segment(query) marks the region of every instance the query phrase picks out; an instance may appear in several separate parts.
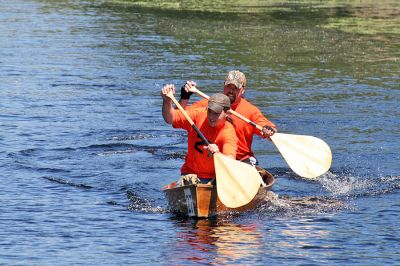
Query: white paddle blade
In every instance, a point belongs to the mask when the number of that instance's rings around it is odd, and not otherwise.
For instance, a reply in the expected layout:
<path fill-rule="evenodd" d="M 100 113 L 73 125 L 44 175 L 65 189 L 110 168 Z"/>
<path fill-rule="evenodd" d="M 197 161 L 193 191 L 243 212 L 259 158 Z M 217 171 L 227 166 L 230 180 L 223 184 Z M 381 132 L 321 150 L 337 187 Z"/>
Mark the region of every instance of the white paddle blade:
<path fill-rule="evenodd" d="M 320 176 L 328 171 L 331 165 L 332 159 L 332 154 L 329 146 L 322 140 L 312 136 L 287 134 L 281 133 L 275 133 L 271 138 L 273 142 L 280 152 L 291 169 L 297 174 L 302 177 L 311 179 Z"/>
<path fill-rule="evenodd" d="M 237 161 L 220 153 L 214 153 L 214 161 L 216 173 L 218 197 L 224 205 L 230 208 L 237 208 L 247 204 L 255 197 L 260 187 L 260 176 L 256 168 L 243 162 Z"/>

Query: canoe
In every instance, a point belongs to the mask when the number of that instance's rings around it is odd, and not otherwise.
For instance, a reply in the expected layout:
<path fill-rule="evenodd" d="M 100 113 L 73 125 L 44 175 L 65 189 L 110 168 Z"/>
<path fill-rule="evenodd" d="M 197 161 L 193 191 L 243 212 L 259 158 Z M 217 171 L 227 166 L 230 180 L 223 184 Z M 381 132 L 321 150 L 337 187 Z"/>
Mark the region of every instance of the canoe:
<path fill-rule="evenodd" d="M 182 186 L 179 186 L 177 181 L 171 183 L 163 187 L 163 191 L 167 199 L 169 210 L 176 215 L 197 218 L 209 218 L 223 213 L 247 211 L 254 209 L 261 203 L 262 203 L 267 196 L 267 191 L 271 189 L 276 179 L 267 171 L 261 168 L 257 168 L 266 185 L 265 187 L 260 185 L 259 191 L 251 202 L 239 208 L 229 208 L 222 204 L 218 197 L 216 186 L 209 184 L 194 184 Z"/>

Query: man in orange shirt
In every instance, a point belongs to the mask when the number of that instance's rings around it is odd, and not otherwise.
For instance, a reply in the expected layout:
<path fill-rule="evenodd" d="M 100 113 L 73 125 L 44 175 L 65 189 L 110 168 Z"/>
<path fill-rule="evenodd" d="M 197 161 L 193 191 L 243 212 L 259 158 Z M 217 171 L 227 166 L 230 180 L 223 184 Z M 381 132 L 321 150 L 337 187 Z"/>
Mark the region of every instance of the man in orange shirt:
<path fill-rule="evenodd" d="M 184 116 L 181 111 L 175 110 L 172 106 L 172 100 L 166 96 L 170 91 L 175 92 L 174 84 L 168 84 L 162 88 L 162 96 L 163 100 L 162 113 L 164 120 L 175 128 L 181 128 L 188 131 L 188 149 L 184 164 L 181 169 L 181 175 L 196 174 L 202 183 L 207 183 L 215 177 L 215 171 L 213 158 L 208 153 L 220 152 L 232 158 L 236 158 L 237 142 L 237 138 L 232 124 L 226 120 L 226 112 L 230 106 L 230 101 L 228 97 L 221 93 L 212 95 L 207 103 L 206 107 L 192 108 L 186 111 L 195 124 L 210 143 L 207 147 Z"/>
<path fill-rule="evenodd" d="M 236 159 L 253 164 L 258 164 L 258 163 L 251 148 L 254 134 L 258 135 L 264 138 L 268 138 L 278 131 L 277 130 L 276 126 L 263 115 L 259 109 L 244 98 L 243 98 L 246 88 L 246 78 L 244 74 L 237 70 L 228 72 L 224 82 L 224 94 L 228 96 L 231 104 L 230 108 L 240 114 L 247 118 L 256 124 L 260 125 L 264 128 L 261 132 L 253 126 L 242 120 L 234 116 L 230 116 L 233 122 L 238 140 L 238 147 L 236 155 Z M 183 107 L 187 106 L 190 97 L 192 93 L 191 88 L 196 86 L 195 81 L 187 81 L 181 89 L 181 97 L 180 102 Z M 205 99 L 194 103 L 186 109 L 196 108 L 207 105 L 207 100 Z"/>

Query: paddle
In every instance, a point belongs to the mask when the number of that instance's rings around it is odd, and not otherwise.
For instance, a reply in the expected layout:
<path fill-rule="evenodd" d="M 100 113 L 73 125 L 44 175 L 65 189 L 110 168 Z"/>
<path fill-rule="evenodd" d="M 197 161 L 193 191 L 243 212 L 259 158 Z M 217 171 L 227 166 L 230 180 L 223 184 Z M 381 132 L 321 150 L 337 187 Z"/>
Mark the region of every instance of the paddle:
<path fill-rule="evenodd" d="M 224 205 L 230 208 L 237 208 L 247 204 L 254 198 L 257 193 L 260 186 L 260 182 L 259 180 L 260 176 L 256 168 L 226 156 L 221 153 L 214 153 L 213 156 L 216 174 L 217 184 L 217 192 L 219 198 Z M 166 96 L 170 98 L 175 104 L 189 122 L 198 135 L 204 142 L 206 145 L 210 144 L 190 117 L 176 99 L 171 90 Z"/>
<path fill-rule="evenodd" d="M 322 140 L 313 136 L 288 134 L 280 133 L 276 133 L 270 137 L 272 141 L 279 151 L 289 166 L 295 173 L 302 177 L 312 179 L 317 177 L 327 172 L 331 166 L 332 158 L 332 154 L 329 146 Z M 253 126 L 262 131 L 262 126 L 256 124 L 247 118 L 231 109 L 227 112 L 229 112 Z M 192 88 L 192 90 L 204 98 L 208 99 L 208 96 L 196 88 Z"/>

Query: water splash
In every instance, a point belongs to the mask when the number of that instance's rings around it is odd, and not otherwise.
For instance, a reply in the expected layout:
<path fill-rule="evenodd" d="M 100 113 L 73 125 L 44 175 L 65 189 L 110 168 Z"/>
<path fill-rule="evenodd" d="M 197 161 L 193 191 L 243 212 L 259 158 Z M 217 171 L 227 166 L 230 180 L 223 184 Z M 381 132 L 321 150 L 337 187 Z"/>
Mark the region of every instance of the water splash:
<path fill-rule="evenodd" d="M 339 176 L 332 173 L 328 172 L 319 179 L 318 181 L 326 190 L 332 194 L 332 196 L 336 196 L 349 195 L 355 189 L 360 188 L 358 189 L 364 188 L 368 185 L 367 184 L 361 180 L 357 180 L 355 177 L 351 176 Z"/>
<path fill-rule="evenodd" d="M 318 180 L 324 188 L 331 193 L 333 197 L 340 198 L 354 198 L 374 196 L 391 193 L 395 192 L 400 189 L 400 176 L 367 177 L 363 177 L 350 175 L 338 175 L 331 173 L 327 173 Z"/>
<path fill-rule="evenodd" d="M 278 195 L 273 192 L 269 191 L 267 195 L 263 204 L 259 206 L 256 210 L 259 214 L 264 214 L 269 216 L 278 217 L 312 215 L 336 212 L 344 209 L 348 209 L 351 207 L 344 201 L 340 200 L 329 197 L 315 196 L 303 197 L 295 197 L 283 195 Z"/>
<path fill-rule="evenodd" d="M 128 206 L 129 211 L 137 211 L 149 213 L 166 213 L 167 211 L 166 209 L 159 206 L 154 206 L 154 204 L 149 200 L 145 198 L 140 196 L 136 193 L 132 191 L 128 190 L 127 189 L 126 194 L 126 195 L 130 202 Z"/>

